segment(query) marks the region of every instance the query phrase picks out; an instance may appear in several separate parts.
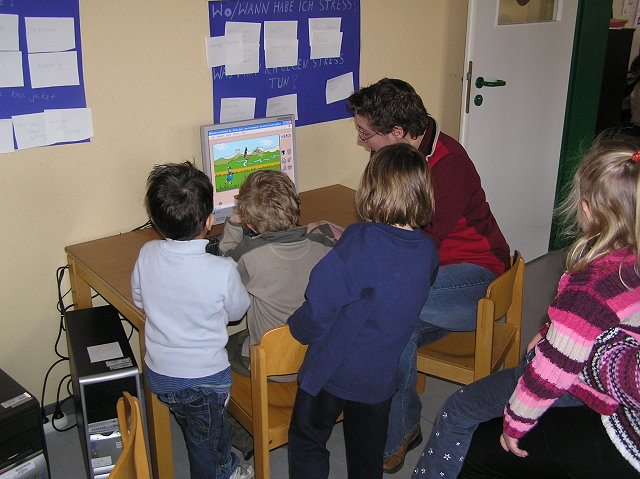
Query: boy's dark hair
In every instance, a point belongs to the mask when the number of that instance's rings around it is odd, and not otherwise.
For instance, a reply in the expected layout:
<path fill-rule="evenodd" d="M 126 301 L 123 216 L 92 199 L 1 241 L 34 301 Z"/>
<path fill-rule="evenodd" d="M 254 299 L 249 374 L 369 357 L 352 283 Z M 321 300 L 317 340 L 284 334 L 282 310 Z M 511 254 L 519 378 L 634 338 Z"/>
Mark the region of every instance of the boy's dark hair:
<path fill-rule="evenodd" d="M 160 233 L 166 238 L 177 240 L 190 240 L 195 238 L 203 232 L 206 226 L 206 220 L 213 211 L 213 185 L 207 176 L 190 162 L 185 162 L 180 164 L 172 163 L 154 166 L 147 180 L 147 192 L 145 198 L 145 203 L 151 220 Z"/>
<path fill-rule="evenodd" d="M 364 221 L 377 222 L 393 225 L 405 225 L 417 228 L 425 226 L 431 221 L 434 211 L 434 198 L 430 172 L 425 157 L 416 149 L 406 142 L 386 146 L 377 151 L 365 167 L 355 199 L 357 212 Z"/>
<path fill-rule="evenodd" d="M 236 198 L 237 202 L 236 211 L 245 225 L 250 225 L 255 232 L 261 234 L 265 233 L 283 231 L 297 226 L 300 215 L 300 201 L 294 185 L 290 178 L 283 172 L 272 170 L 259 170 L 250 174 L 243 183 Z"/>
<path fill-rule="evenodd" d="M 418 137 L 424 133 L 429 123 L 429 116 L 421 98 L 410 84 L 402 80 L 396 79 L 383 78 L 376 83 L 354 92 L 348 99 L 348 106 L 353 113 L 361 115 L 367 119 L 371 126 L 377 133 L 386 134 L 391 132 L 395 126 L 399 126 L 414 139 Z"/>

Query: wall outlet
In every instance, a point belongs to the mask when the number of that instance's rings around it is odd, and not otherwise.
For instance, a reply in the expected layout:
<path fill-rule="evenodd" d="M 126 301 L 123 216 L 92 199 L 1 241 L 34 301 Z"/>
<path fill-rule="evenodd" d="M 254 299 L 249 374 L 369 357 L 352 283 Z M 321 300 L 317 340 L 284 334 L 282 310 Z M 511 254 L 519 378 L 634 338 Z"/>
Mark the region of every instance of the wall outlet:
<path fill-rule="evenodd" d="M 48 422 L 43 425 L 45 434 L 53 433 L 57 433 L 56 429 L 54 429 L 52 421 L 55 421 L 56 428 L 61 429 L 65 429 L 68 425 L 68 414 L 62 412 L 62 416 L 54 420 L 53 418 L 53 414 L 47 416 Z"/>

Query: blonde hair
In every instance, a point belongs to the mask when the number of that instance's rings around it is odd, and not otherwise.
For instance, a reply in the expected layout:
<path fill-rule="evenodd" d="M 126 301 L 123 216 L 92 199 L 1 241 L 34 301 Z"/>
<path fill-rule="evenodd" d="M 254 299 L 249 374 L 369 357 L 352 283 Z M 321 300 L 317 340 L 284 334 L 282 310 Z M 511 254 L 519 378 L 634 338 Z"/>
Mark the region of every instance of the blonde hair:
<path fill-rule="evenodd" d="M 406 225 L 416 228 L 425 226 L 432 220 L 434 209 L 434 199 L 430 173 L 425 157 L 417 150 L 407 143 L 400 143 L 382 147 L 370 160 L 363 173 L 355 198 L 357 212 L 365 222 L 378 222 L 393 225 Z"/>
<path fill-rule="evenodd" d="M 583 268 L 595 259 L 615 250 L 629 248 L 632 253 L 637 255 L 637 246 L 639 242 L 638 217 L 640 210 L 638 203 L 640 196 L 638 192 L 639 187 L 638 162 L 633 159 L 640 148 L 640 141 L 635 138 L 609 132 L 605 132 L 598 137 L 576 171 L 570 192 L 557 211 L 565 220 L 568 231 L 576 239 L 568 251 L 566 263 L 568 272 L 574 272 Z M 588 205 L 589 218 L 582 209 L 583 200 Z"/>
<path fill-rule="evenodd" d="M 300 201 L 294 185 L 290 178 L 283 172 L 272 170 L 259 170 L 248 175 L 245 181 L 241 186 L 236 197 L 237 204 L 236 211 L 245 225 L 249 225 L 258 234 L 282 231 L 297 226 L 300 215 Z"/>

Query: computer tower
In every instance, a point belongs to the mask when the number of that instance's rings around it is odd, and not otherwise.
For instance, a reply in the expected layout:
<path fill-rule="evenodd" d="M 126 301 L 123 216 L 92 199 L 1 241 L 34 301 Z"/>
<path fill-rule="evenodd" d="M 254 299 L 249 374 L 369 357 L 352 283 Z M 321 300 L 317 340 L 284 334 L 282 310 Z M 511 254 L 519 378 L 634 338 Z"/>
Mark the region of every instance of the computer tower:
<path fill-rule="evenodd" d="M 64 312 L 76 416 L 84 460 L 89 479 L 102 479 L 107 477 L 120 456 L 122 445 L 117 417 L 116 404 L 124 390 L 138 398 L 143 411 L 143 393 L 138 367 L 117 311 L 113 306 L 105 306 Z"/>
<path fill-rule="evenodd" d="M 0 476 L 15 479 L 46 479 L 50 477 L 40 406 L 36 398 L 32 395 L 4 371 L 0 369 Z"/>

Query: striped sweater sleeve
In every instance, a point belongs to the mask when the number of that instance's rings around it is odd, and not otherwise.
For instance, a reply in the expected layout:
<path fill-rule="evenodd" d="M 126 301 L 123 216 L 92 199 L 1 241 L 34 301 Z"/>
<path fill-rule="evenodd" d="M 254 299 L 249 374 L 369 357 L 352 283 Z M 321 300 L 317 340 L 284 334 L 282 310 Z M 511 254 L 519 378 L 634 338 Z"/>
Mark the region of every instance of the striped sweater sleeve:
<path fill-rule="evenodd" d="M 536 354 L 532 362 L 526 368 L 504 411 L 504 432 L 512 437 L 520 438 L 536 425 L 538 420 L 550 405 L 569 389 L 574 382 L 578 381 L 578 376 L 590 355 L 595 340 L 602 331 L 619 323 L 619 318 L 608 300 L 609 294 L 596 291 L 596 287 L 601 288 L 603 283 L 592 278 L 603 273 L 601 268 L 596 276 L 593 271 L 581 271 L 572 275 L 565 274 L 560 283 L 557 297 L 549 308 L 550 327 L 536 347 Z"/>

